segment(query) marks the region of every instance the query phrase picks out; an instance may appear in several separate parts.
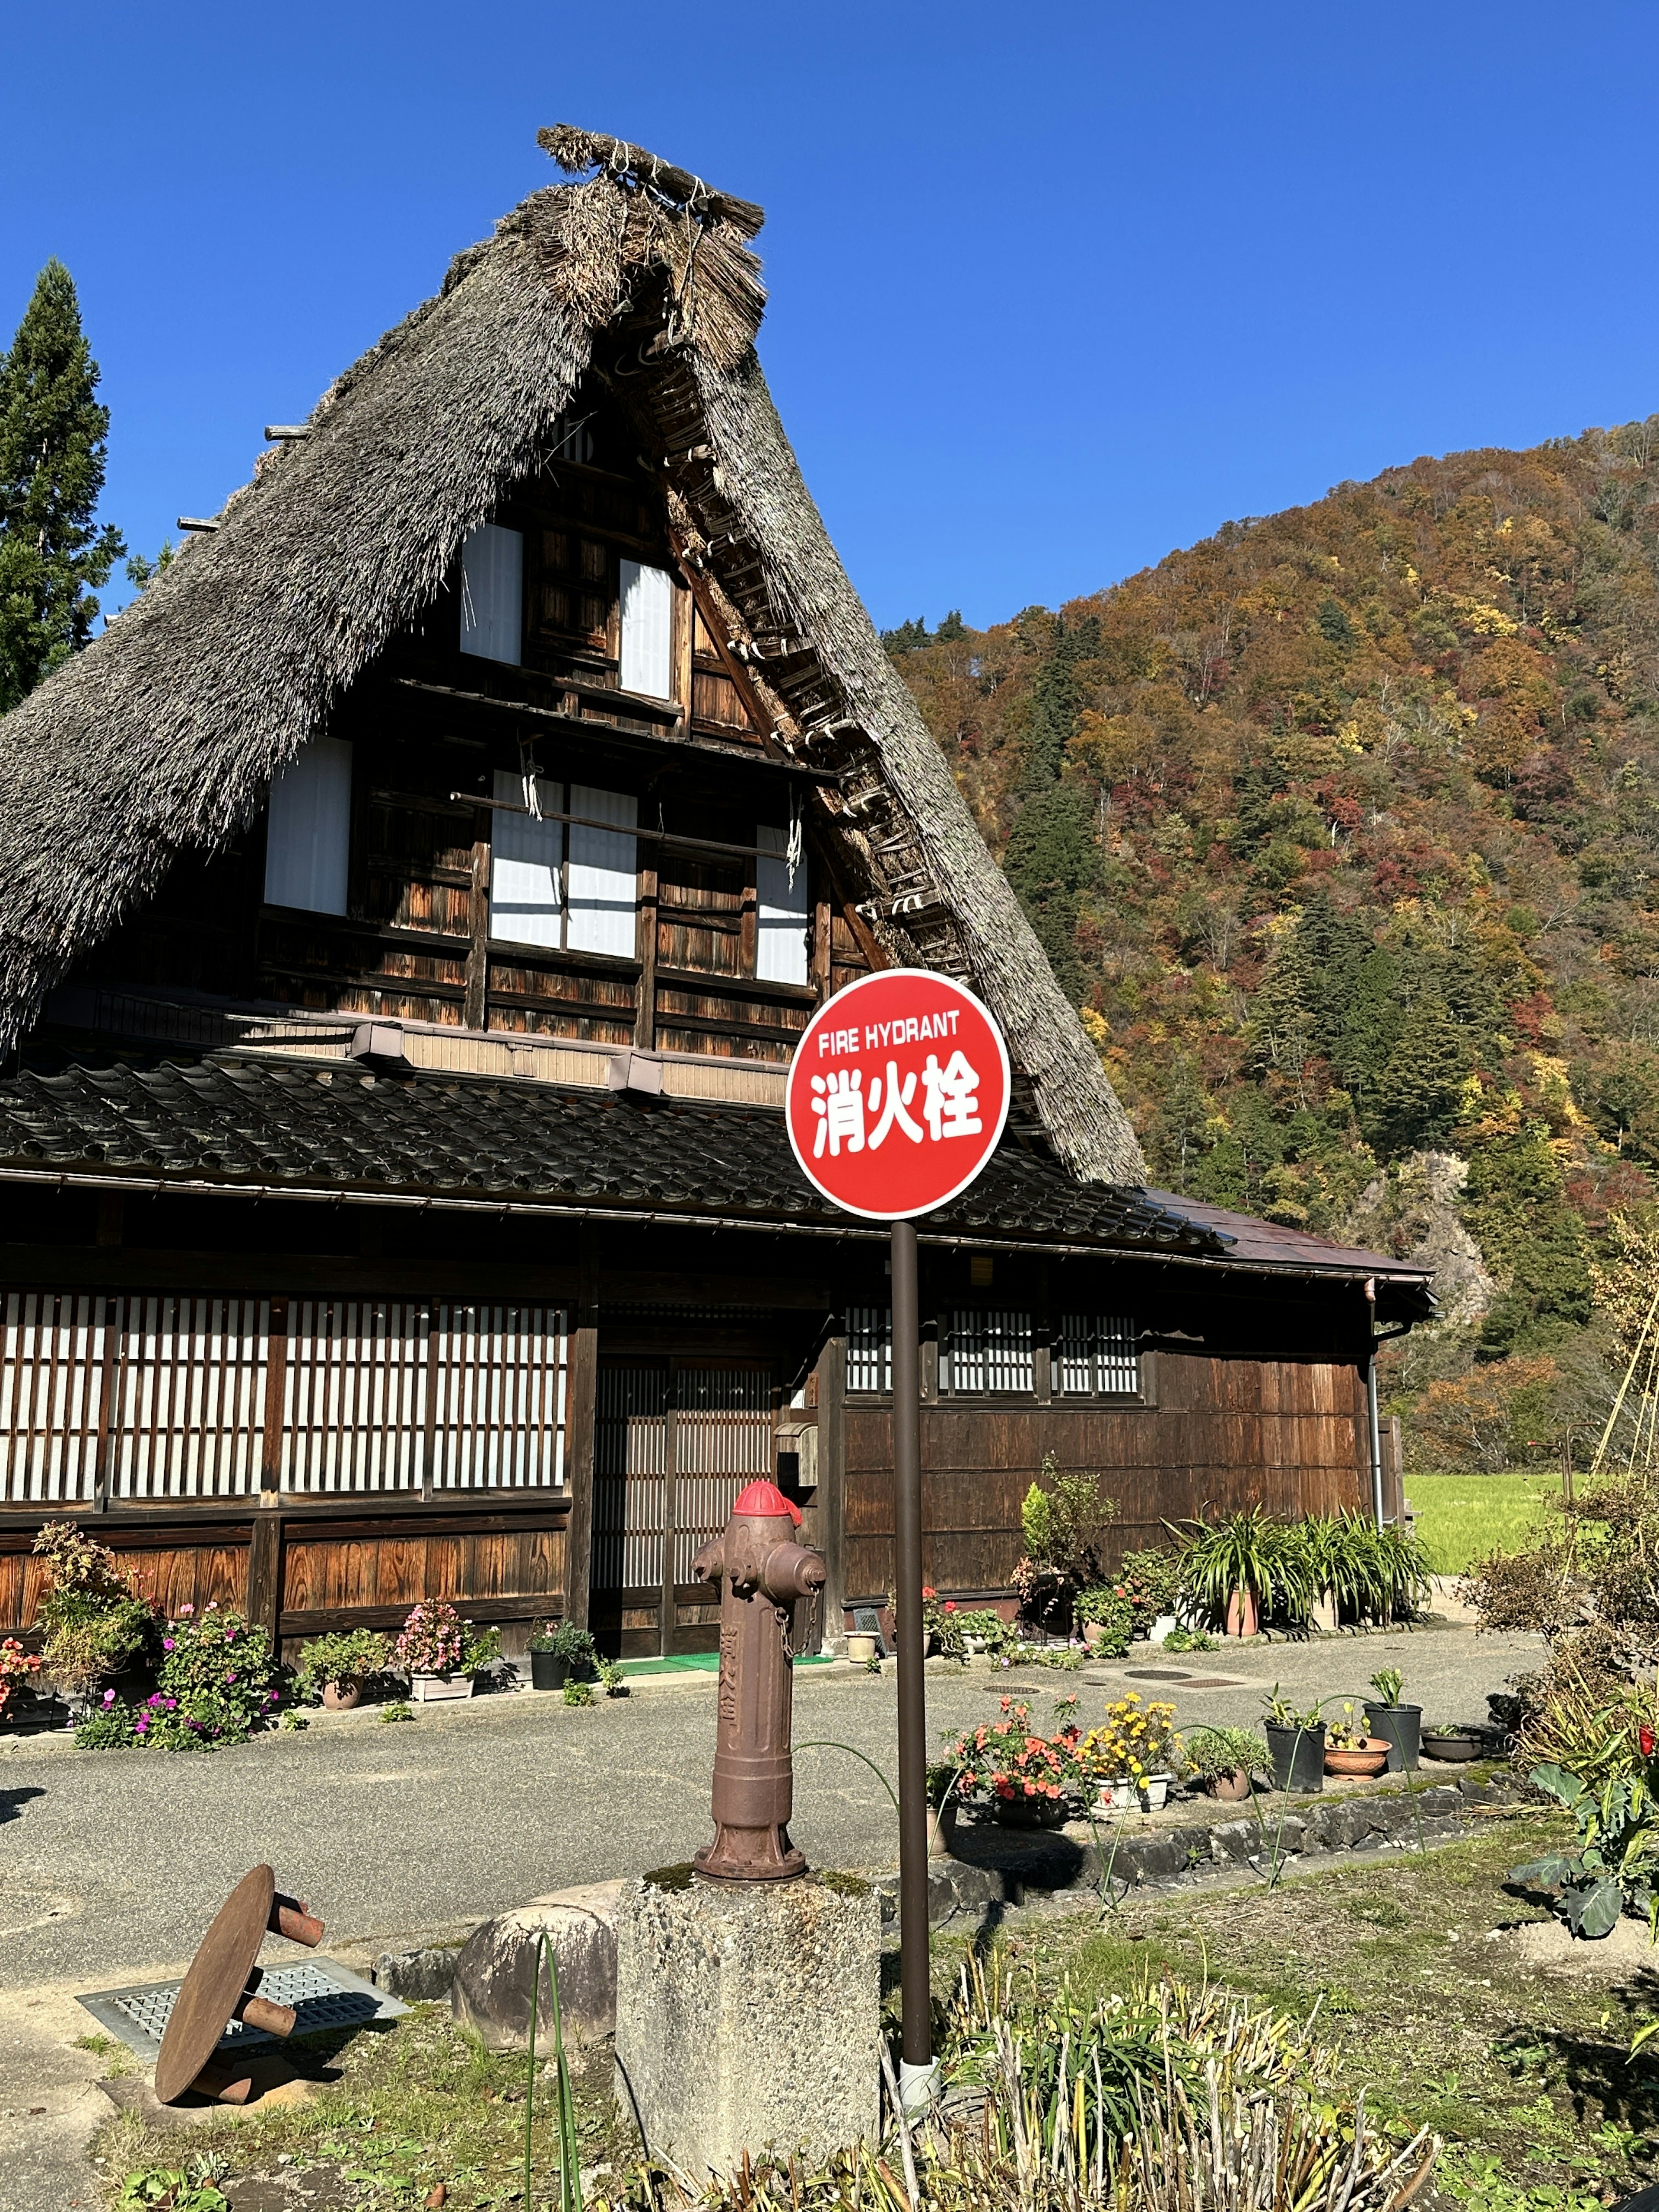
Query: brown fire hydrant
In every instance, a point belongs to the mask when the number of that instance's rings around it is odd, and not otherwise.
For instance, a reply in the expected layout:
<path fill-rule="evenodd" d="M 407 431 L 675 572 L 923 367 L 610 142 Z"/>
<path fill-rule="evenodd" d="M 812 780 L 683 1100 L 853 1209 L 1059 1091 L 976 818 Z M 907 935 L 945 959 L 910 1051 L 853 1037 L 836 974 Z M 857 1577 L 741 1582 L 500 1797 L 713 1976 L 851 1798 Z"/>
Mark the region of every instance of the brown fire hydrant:
<path fill-rule="evenodd" d="M 826 1564 L 822 1554 L 792 1540 L 801 1516 L 772 1482 L 757 1480 L 738 1497 L 726 1529 L 695 1555 L 693 1578 L 717 1577 L 721 1586 L 717 1734 L 712 1801 L 716 1834 L 695 1856 L 694 1866 L 703 1875 L 732 1881 L 774 1881 L 805 1873 L 805 1859 L 787 1834 L 793 1808 L 792 1657 L 787 1632 L 793 1601 L 825 1585 Z"/>

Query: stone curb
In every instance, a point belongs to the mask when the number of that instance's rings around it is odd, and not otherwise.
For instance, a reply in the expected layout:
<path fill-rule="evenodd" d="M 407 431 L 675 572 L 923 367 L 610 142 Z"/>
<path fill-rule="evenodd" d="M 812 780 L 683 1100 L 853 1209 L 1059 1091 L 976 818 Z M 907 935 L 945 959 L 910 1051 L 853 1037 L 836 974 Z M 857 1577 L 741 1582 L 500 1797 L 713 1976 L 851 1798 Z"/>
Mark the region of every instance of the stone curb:
<path fill-rule="evenodd" d="M 1307 1811 L 1216 1820 L 1193 1823 L 1139 1835 L 1101 1826 L 1101 1844 L 1114 1888 L 1172 1886 L 1228 1869 L 1258 1869 L 1271 1861 L 1276 1845 L 1282 1862 L 1415 1844 L 1420 1822 L 1425 1840 L 1443 1841 L 1466 1832 L 1474 1809 L 1526 1802 L 1525 1788 L 1510 1777 L 1434 1785 L 1408 1796 L 1405 1791 L 1304 1801 Z M 970 1831 L 974 1843 L 985 1838 L 984 1855 L 929 1862 L 929 1921 L 936 1927 L 963 1915 L 980 1919 L 1000 1909 L 1031 1905 L 1065 1893 L 1097 1891 L 1102 1879 L 1102 1850 L 1060 1835 L 1035 1837 L 1016 1832 L 1012 1849 L 1008 1832 Z M 897 1917 L 897 1875 L 873 1876 L 887 1922 Z"/>
<path fill-rule="evenodd" d="M 1170 1887 L 1231 1869 L 1255 1869 L 1270 1862 L 1276 1841 L 1282 1861 L 1303 1861 L 1349 1850 L 1405 1846 L 1416 1841 L 1419 1819 L 1425 1840 L 1445 1841 L 1468 1832 L 1471 1813 L 1480 1808 L 1524 1804 L 1529 1793 L 1515 1778 L 1499 1773 L 1486 1779 L 1433 1784 L 1408 1796 L 1405 1790 L 1300 1800 L 1306 1810 L 1250 1817 L 1200 1820 L 1140 1834 L 1101 1829 L 1114 1887 Z M 1035 1835 L 988 1827 L 968 1831 L 984 1855 L 929 1862 L 929 1920 L 936 1927 L 964 1915 L 981 1920 L 995 1911 L 1099 1888 L 1102 1862 L 1093 1843 L 1080 1844 L 1063 1835 Z M 374 1986 L 410 2002 L 449 1998 L 463 1945 L 459 1942 L 378 1954 L 370 1972 Z M 879 1872 L 868 1877 L 881 1898 L 884 1923 L 897 1919 L 897 1874 Z"/>

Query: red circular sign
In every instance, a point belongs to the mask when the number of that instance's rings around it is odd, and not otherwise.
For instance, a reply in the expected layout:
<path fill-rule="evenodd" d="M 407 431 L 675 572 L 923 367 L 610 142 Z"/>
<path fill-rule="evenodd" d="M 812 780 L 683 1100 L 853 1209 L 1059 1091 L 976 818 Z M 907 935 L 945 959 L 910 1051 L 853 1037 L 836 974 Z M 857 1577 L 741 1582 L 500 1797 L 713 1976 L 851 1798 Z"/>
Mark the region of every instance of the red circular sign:
<path fill-rule="evenodd" d="M 839 1208 L 868 1218 L 888 1220 L 926 1213 L 946 1203 L 975 1179 L 996 1146 L 1008 1113 L 1011 1084 L 1008 1053 L 994 1017 L 974 994 L 946 976 L 924 970 L 896 969 L 871 974 L 842 989 L 818 1011 L 794 1048 L 786 1097 L 788 1134 L 799 1164 L 811 1182 Z"/>

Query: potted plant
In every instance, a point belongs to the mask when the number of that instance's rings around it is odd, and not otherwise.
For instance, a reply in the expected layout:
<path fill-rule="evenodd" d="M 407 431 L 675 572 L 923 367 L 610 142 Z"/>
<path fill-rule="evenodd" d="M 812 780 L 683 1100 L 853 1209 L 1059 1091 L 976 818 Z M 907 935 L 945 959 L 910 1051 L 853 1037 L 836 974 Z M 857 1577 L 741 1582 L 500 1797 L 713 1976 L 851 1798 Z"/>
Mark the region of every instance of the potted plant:
<path fill-rule="evenodd" d="M 990 1608 L 959 1609 L 955 1620 L 966 1656 L 997 1655 L 1015 1640 L 1011 1626 Z"/>
<path fill-rule="evenodd" d="M 1101 1476 L 1085 1473 L 1061 1474 L 1055 1452 L 1043 1453 L 1040 1482 L 1031 1484 L 1020 1509 L 1025 1553 L 1016 1567 L 1013 1580 L 1022 1617 L 1045 1632 L 1068 1628 L 1073 1599 L 1078 1590 L 1102 1578 L 1108 1529 L 1118 1512 L 1115 1503 L 1103 1492 Z"/>
<path fill-rule="evenodd" d="M 1251 1795 L 1253 1774 L 1269 1768 L 1268 1746 L 1261 1735 L 1245 1729 L 1206 1725 L 1184 1737 L 1187 1773 L 1212 1797 L 1221 1802 L 1241 1802 Z"/>
<path fill-rule="evenodd" d="M 1132 1611 L 1132 1636 L 1158 1641 L 1176 1622 L 1182 1558 L 1177 1547 L 1165 1545 L 1125 1552 L 1114 1582 L 1126 1592 Z"/>
<path fill-rule="evenodd" d="M 38 1613 L 44 1634 L 40 1674 L 72 1708 L 88 1706 L 100 1681 L 120 1674 L 142 1650 L 155 1624 L 155 1609 L 132 1590 L 111 1550 L 66 1520 L 43 1524 L 31 1548 L 41 1563 L 44 1588 Z"/>
<path fill-rule="evenodd" d="M 325 1711 L 352 1711 L 361 1701 L 366 1680 L 387 1668 L 392 1651 L 387 1638 L 370 1629 L 361 1628 L 347 1632 L 321 1635 L 307 1641 L 301 1649 L 295 1681 L 302 1695 L 319 1699 Z"/>
<path fill-rule="evenodd" d="M 1464 1763 L 1478 1759 L 1483 1747 L 1483 1735 L 1467 1724 L 1443 1723 L 1421 1730 L 1420 1746 L 1423 1757 L 1439 1762 Z"/>
<path fill-rule="evenodd" d="M 1264 1730 L 1276 1785 L 1279 1790 L 1301 1794 L 1319 1794 L 1323 1789 L 1325 1724 L 1318 1705 L 1302 1713 L 1276 1684 L 1264 1702 L 1265 1717 Z"/>
<path fill-rule="evenodd" d="M 928 1856 L 944 1858 L 953 1855 L 964 1769 L 953 1759 L 950 1758 L 929 1763 L 926 1772 L 930 1814 Z"/>
<path fill-rule="evenodd" d="M 1378 1694 L 1367 1708 L 1370 1725 L 1374 1735 L 1386 1741 L 1389 1747 L 1387 1765 L 1388 1772 L 1415 1771 L 1419 1766 L 1421 1734 L 1421 1707 L 1401 1702 L 1404 1679 L 1397 1669 L 1382 1668 L 1370 1678 L 1370 1686 Z"/>
<path fill-rule="evenodd" d="M 847 1658 L 849 1664 L 866 1668 L 873 1663 L 879 1664 L 878 1653 L 879 1637 L 874 1632 L 853 1630 L 847 1634 Z"/>
<path fill-rule="evenodd" d="M 432 1702 L 471 1697 L 473 1690 L 472 1676 L 461 1669 L 464 1644 L 464 1626 L 454 1607 L 441 1601 L 425 1601 L 412 1608 L 395 1644 L 397 1659 L 410 1677 L 411 1695 L 416 1702 Z"/>
<path fill-rule="evenodd" d="M 1070 1722 L 1050 1738 L 1032 1730 L 1030 1704 L 1006 1697 L 1000 1700 L 1003 1719 L 966 1731 L 947 1746 L 942 1765 L 961 1769 L 958 1792 L 987 1807 L 1001 1824 L 1026 1826 L 1060 1825 L 1084 1778 L 1079 1760 L 1079 1729 Z"/>
<path fill-rule="evenodd" d="M 529 1643 L 532 1686 L 536 1690 L 561 1690 L 573 1676 L 581 1677 L 593 1668 L 596 1647 L 590 1632 L 566 1620 L 556 1626 L 545 1622 Z"/>
<path fill-rule="evenodd" d="M 1191 1523 L 1182 1566 L 1182 1592 L 1229 1635 L 1247 1636 L 1258 1632 L 1263 1615 L 1276 1607 L 1297 1617 L 1304 1609 L 1305 1580 L 1297 1547 L 1259 1505 L 1237 1511 L 1218 1523 Z"/>
<path fill-rule="evenodd" d="M 9 1637 L 0 1641 L 0 1716 L 3 1713 L 15 1687 L 29 1687 L 42 1662 L 38 1656 L 27 1652 L 16 1638 Z"/>
<path fill-rule="evenodd" d="M 1073 1614 L 1082 1631 L 1084 1641 L 1092 1655 L 1100 1657 L 1124 1657 L 1127 1653 L 1133 1632 L 1134 1611 L 1127 1588 L 1121 1583 L 1105 1583 L 1089 1585 L 1078 1594 Z"/>
<path fill-rule="evenodd" d="M 1155 1701 L 1143 1707 L 1138 1693 L 1131 1692 L 1106 1706 L 1102 1724 L 1085 1736 L 1078 1754 L 1086 1771 L 1097 1778 L 1103 1801 L 1121 1810 L 1139 1804 L 1143 1810 L 1159 1810 L 1167 1801 L 1168 1790 L 1181 1754 L 1181 1742 L 1174 1729 L 1174 1705 Z"/>
<path fill-rule="evenodd" d="M 1388 1760 L 1389 1746 L 1386 1741 L 1370 1735 L 1368 1717 L 1363 1711 L 1356 1723 L 1354 1705 L 1349 1700 L 1344 1705 L 1342 1719 L 1328 1729 L 1324 1754 L 1325 1771 L 1340 1776 L 1371 1778 L 1382 1772 Z"/>

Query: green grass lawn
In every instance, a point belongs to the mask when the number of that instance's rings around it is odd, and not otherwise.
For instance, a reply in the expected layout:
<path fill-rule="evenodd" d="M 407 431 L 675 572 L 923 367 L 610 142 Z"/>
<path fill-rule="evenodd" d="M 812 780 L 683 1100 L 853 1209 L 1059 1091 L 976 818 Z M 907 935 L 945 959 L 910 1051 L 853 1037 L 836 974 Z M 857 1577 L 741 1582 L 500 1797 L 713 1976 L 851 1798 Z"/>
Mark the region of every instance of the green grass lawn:
<path fill-rule="evenodd" d="M 1414 1511 L 1417 1533 L 1424 1539 L 1435 1572 L 1449 1575 L 1462 1572 L 1470 1564 L 1498 1548 L 1515 1549 L 1544 1514 L 1546 1499 L 1560 1492 L 1559 1474 L 1445 1475 L 1408 1475 L 1404 1489 Z"/>

